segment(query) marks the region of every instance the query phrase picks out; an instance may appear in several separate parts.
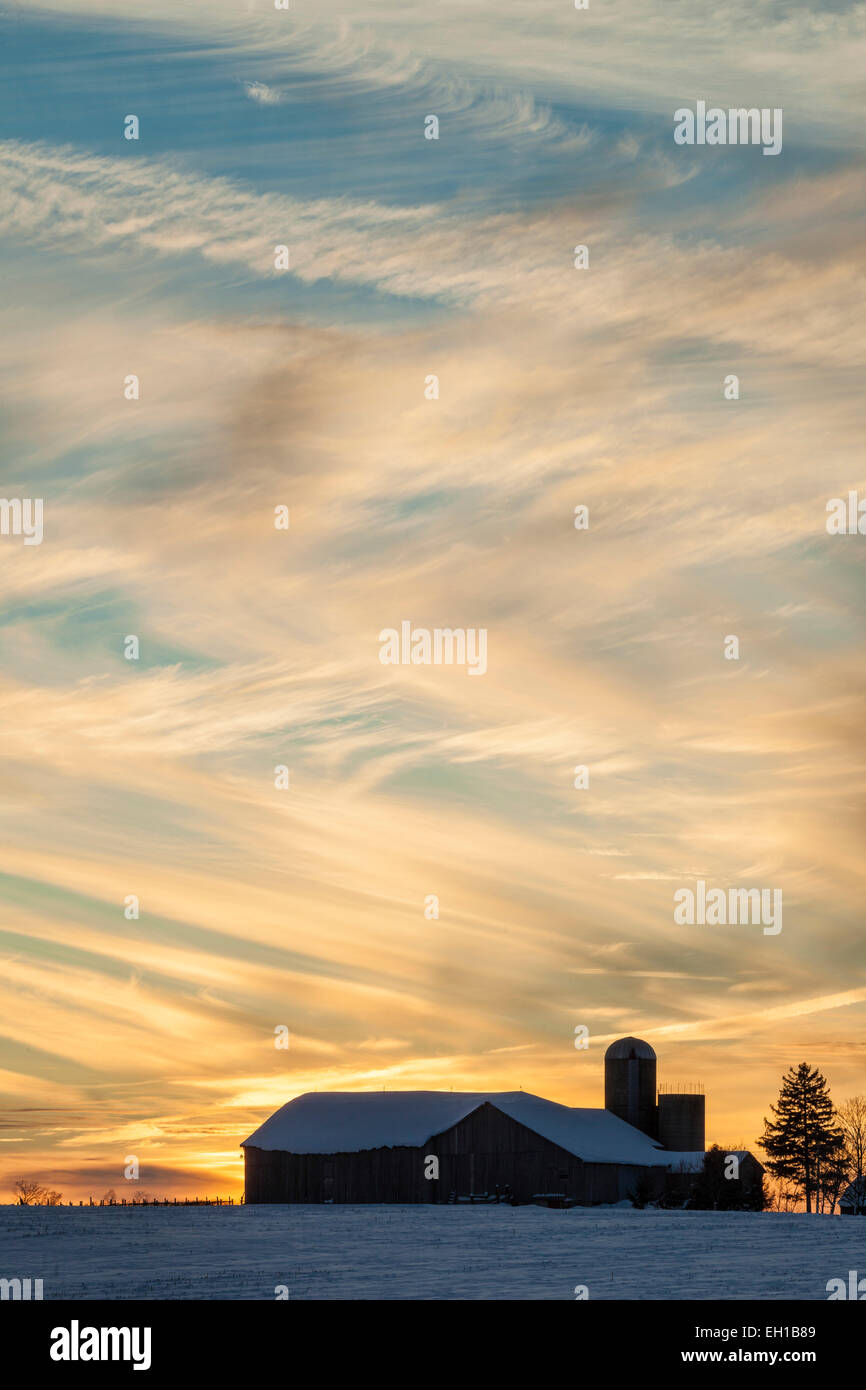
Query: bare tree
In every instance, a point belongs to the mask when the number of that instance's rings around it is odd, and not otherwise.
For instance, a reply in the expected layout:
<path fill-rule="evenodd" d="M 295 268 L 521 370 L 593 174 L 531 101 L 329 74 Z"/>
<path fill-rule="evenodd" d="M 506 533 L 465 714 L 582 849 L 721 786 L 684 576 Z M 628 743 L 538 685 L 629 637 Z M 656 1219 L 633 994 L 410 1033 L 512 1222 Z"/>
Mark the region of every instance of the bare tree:
<path fill-rule="evenodd" d="M 21 1178 L 15 1182 L 14 1189 L 16 1193 L 17 1205 L 42 1205 L 48 1191 L 38 1182 Z"/>
<path fill-rule="evenodd" d="M 817 1211 L 834 1213 L 840 1192 L 847 1182 L 850 1171 L 850 1167 L 844 1144 L 840 1143 L 837 1149 L 826 1155 L 817 1175 L 819 1203 Z"/>
<path fill-rule="evenodd" d="M 860 1095 L 847 1099 L 839 1109 L 838 1114 L 843 1131 L 845 1148 L 850 1172 L 856 1185 L 855 1190 L 855 1211 L 863 1213 L 866 1200 L 864 1177 L 866 1166 L 866 1096 Z"/>
<path fill-rule="evenodd" d="M 789 1188 L 785 1180 L 770 1180 L 768 1184 L 769 1196 L 769 1209 L 781 1212 L 789 1212 L 795 1210 L 799 1199 L 799 1194 Z"/>

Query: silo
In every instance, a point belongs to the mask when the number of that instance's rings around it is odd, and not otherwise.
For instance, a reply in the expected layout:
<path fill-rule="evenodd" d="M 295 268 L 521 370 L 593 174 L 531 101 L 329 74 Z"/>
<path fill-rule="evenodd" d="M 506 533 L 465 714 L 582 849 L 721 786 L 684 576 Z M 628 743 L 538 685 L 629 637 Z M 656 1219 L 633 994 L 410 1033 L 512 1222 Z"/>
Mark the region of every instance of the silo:
<path fill-rule="evenodd" d="M 705 1095 L 696 1089 L 688 1091 L 660 1092 L 658 1099 L 658 1138 L 665 1149 L 681 1152 L 705 1152 Z"/>
<path fill-rule="evenodd" d="M 632 1036 L 611 1043 L 605 1054 L 605 1108 L 651 1137 L 657 1136 L 656 1085 L 656 1054 L 649 1044 Z"/>

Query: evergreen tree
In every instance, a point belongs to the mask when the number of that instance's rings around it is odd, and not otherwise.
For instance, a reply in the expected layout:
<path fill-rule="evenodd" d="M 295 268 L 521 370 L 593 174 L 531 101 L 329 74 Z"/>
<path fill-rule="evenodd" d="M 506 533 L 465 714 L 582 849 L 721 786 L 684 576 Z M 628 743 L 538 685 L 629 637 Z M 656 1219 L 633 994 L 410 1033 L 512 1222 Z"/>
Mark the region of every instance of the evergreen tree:
<path fill-rule="evenodd" d="M 843 1137 L 829 1093 L 826 1078 L 816 1069 L 811 1069 L 807 1063 L 801 1063 L 797 1069 L 791 1068 L 783 1078 L 778 1105 L 771 1107 L 775 1119 L 764 1119 L 765 1132 L 758 1141 L 767 1154 L 767 1168 L 774 1177 L 795 1183 L 804 1197 L 807 1212 L 813 1211 L 813 1199 L 820 1187 L 822 1170 L 825 1165 L 832 1166 L 836 1160 Z"/>

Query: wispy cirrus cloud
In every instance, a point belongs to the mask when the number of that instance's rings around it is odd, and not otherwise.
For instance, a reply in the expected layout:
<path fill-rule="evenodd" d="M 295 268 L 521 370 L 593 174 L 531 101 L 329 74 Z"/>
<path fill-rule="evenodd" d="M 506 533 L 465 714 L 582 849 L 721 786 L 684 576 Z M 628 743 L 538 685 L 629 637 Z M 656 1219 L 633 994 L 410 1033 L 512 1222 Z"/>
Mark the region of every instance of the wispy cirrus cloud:
<path fill-rule="evenodd" d="M 578 307 L 587 330 L 619 336 L 627 321 L 642 335 L 644 347 L 700 335 L 723 346 L 788 356 L 800 362 L 851 362 L 862 350 L 857 327 L 843 311 L 852 287 L 863 281 L 862 249 L 855 232 L 848 249 L 836 243 L 812 265 L 810 278 L 799 275 L 799 262 L 776 246 L 766 251 L 669 236 L 626 235 L 625 209 L 599 207 L 582 217 L 581 234 L 598 245 L 592 276 L 576 275 L 571 261 L 574 215 L 565 205 L 553 212 L 466 218 L 454 210 L 426 206 L 396 207 L 338 199 L 310 202 L 251 191 L 226 179 L 205 178 L 154 161 L 113 159 L 7 142 L 0 149 L 4 188 L 0 203 L 0 233 L 58 240 L 78 252 L 104 249 L 171 256 L 194 254 L 217 264 L 243 263 L 261 277 L 273 277 L 275 244 L 290 244 L 290 273 L 305 282 L 346 281 L 393 295 L 439 298 L 451 304 L 475 308 L 545 311 L 550 334 L 570 331 Z M 711 291 L 709 267 L 727 285 L 725 304 Z"/>
<path fill-rule="evenodd" d="M 280 92 L 264 83 L 256 81 L 245 83 L 245 92 L 248 98 L 253 101 L 265 106 L 279 105 L 281 101 Z"/>
<path fill-rule="evenodd" d="M 845 3 L 819 11 L 803 3 L 781 12 L 774 0 L 736 0 L 714 16 L 710 26 L 701 11 L 676 10 L 677 43 L 671 43 L 669 28 L 639 0 L 613 0 L 594 15 L 563 5 L 538 10 L 528 28 L 523 0 L 482 0 L 469 9 L 459 0 L 442 0 L 432 21 L 423 7 L 387 0 L 365 6 L 362 24 L 351 21 L 341 0 L 300 1 L 287 12 L 275 12 L 271 0 L 247 0 L 240 14 L 235 0 L 212 0 L 180 9 L 170 0 L 155 0 L 148 8 L 146 26 L 218 42 L 239 55 L 259 55 L 268 65 L 268 83 L 278 83 L 280 73 L 304 70 L 328 75 L 334 93 L 347 86 L 362 91 L 400 89 L 408 95 L 438 95 L 457 112 L 473 106 L 483 120 L 489 96 L 493 131 L 501 121 L 528 135 L 546 127 L 555 138 L 562 134 L 562 119 L 550 107 L 580 100 L 586 106 L 671 116 L 675 107 L 702 95 L 722 105 L 771 105 L 808 113 L 800 123 L 800 138 L 856 148 L 859 141 L 858 82 L 866 47 L 866 23 L 861 4 Z M 112 0 L 24 0 L 19 9 L 38 15 L 80 16 L 140 30 L 143 19 L 138 11 L 119 12 Z M 701 73 L 704 92 L 695 92 L 695 72 Z"/>
<path fill-rule="evenodd" d="M 234 1144 L 269 1107 L 320 1086 L 529 1086 L 572 1103 L 598 1103 L 605 1038 L 645 1030 L 711 1088 L 716 1132 L 753 1123 L 807 1026 L 843 1086 L 858 1086 L 864 1000 L 848 983 L 860 967 L 863 835 L 852 785 L 864 762 L 859 552 L 824 531 L 824 500 L 862 482 L 862 331 L 851 306 L 863 292 L 862 173 L 852 163 L 848 85 L 834 71 L 844 42 L 859 52 L 861 15 L 735 5 L 713 23 L 684 10 L 676 45 L 651 11 L 622 1 L 584 15 L 562 6 L 527 19 L 523 5 L 368 6 L 360 30 L 325 1 L 283 20 L 269 5 L 150 6 L 147 23 L 179 34 L 201 85 L 182 89 L 184 120 L 230 89 L 241 115 L 225 149 L 146 123 L 147 142 L 118 156 L 24 138 L 0 146 L 0 227 L 9 256 L 0 361 L 12 385 L 5 439 L 14 486 L 46 496 L 46 543 L 31 554 L 0 546 L 6 875 L 1 911 L 5 1089 L 15 1101 L 58 1109 L 12 1147 L 68 1174 L 68 1152 L 103 1143 L 107 1163 L 138 1134 L 151 1165 L 237 1176 Z M 675 91 L 690 99 L 695 69 L 706 73 L 709 99 L 797 101 L 784 163 L 766 187 L 744 161 L 715 182 L 691 151 L 676 161 L 665 143 Z M 760 878 L 785 887 L 783 936 L 678 928 L 670 907 L 687 866 L 722 884 Z M 379 664 L 378 632 L 402 621 L 488 627 L 488 675 Z M 288 128 L 328 196 L 289 196 L 265 142 Z M 369 152 L 349 197 L 333 150 L 348 111 Z M 578 1060 L 572 1030 L 582 1018 L 606 1030 Z M 417 132 L 408 163 L 394 162 L 395 125 Z M 39 13 L 99 16 L 105 6 L 59 2 Z M 422 143 L 426 111 L 444 112 L 442 143 Z M 807 149 L 831 141 L 835 165 L 813 173 Z M 275 278 L 274 244 L 290 245 L 291 272 Z M 779 65 L 754 59 L 771 24 Z M 742 661 L 723 661 L 725 633 L 740 633 Z M 444 153 L 435 196 L 419 172 Z M 291 508 L 289 532 L 273 529 L 275 504 Z M 138 663 L 121 654 L 128 632 L 142 640 Z M 574 269 L 574 244 L 590 245 L 589 270 Z M 727 373 L 740 375 L 741 399 L 722 397 Z M 574 531 L 575 504 L 589 506 L 590 530 Z M 293 1034 L 287 1054 L 273 1049 L 275 1025 Z M 140 399 L 124 399 L 126 373 L 140 376 Z M 590 788 L 574 788 L 575 764 L 590 766 Z M 277 765 L 292 769 L 286 794 L 273 785 Z"/>

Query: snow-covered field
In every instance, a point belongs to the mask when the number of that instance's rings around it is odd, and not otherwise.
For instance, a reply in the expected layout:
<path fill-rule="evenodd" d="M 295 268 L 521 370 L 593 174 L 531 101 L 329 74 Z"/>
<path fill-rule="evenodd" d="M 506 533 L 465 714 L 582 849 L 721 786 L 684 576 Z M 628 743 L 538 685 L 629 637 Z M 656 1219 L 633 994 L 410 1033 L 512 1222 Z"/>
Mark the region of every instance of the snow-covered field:
<path fill-rule="evenodd" d="M 45 1299 L 274 1299 L 277 1285 L 287 1285 L 290 1299 L 574 1299 L 576 1285 L 587 1285 L 590 1299 L 827 1299 L 827 1280 L 857 1270 L 866 1277 L 866 1218 L 782 1214 L 665 1212 L 617 1207 L 559 1211 L 533 1207 L 321 1206 L 158 1208 L 27 1208 L 0 1206 L 0 1277 L 43 1278 Z"/>

